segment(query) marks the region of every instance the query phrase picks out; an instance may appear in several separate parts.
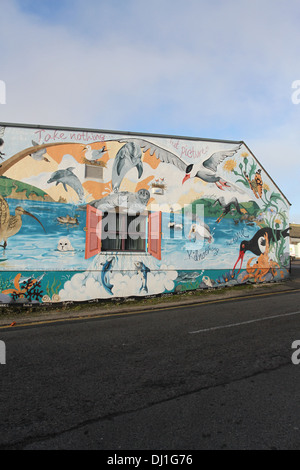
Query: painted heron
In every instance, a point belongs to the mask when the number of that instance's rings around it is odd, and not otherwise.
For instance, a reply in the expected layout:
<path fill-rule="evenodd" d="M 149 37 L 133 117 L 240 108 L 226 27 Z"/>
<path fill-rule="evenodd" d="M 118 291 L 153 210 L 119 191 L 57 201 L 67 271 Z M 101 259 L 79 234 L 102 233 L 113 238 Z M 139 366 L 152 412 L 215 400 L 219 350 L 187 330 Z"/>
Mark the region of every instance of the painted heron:
<path fill-rule="evenodd" d="M 5 249 L 7 245 L 7 239 L 13 236 L 18 233 L 22 226 L 22 215 L 27 215 L 37 220 L 42 227 L 46 233 L 45 229 L 40 221 L 33 215 L 20 206 L 16 207 L 14 216 L 10 215 L 9 207 L 7 202 L 0 194 L 0 241 L 3 240 L 4 244 L 0 245 Z"/>

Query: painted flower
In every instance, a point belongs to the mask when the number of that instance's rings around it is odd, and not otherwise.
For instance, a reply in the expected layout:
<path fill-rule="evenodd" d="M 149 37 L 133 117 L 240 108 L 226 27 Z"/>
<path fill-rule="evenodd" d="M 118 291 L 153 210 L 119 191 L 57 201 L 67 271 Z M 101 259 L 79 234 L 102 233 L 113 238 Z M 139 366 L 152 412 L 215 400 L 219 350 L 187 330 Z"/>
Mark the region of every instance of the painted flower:
<path fill-rule="evenodd" d="M 277 219 L 274 220 L 275 226 L 277 229 L 278 229 L 281 223 L 281 220 Z"/>
<path fill-rule="evenodd" d="M 236 165 L 237 165 L 235 160 L 230 159 L 225 162 L 224 167 L 223 167 L 225 171 L 230 172 L 231 172 L 235 169 Z"/>
<path fill-rule="evenodd" d="M 246 152 L 243 152 L 240 156 L 243 158 L 245 158 L 249 156 L 250 155 Z"/>
<path fill-rule="evenodd" d="M 265 183 L 263 184 L 263 188 L 265 191 L 269 191 L 270 190 L 269 186 Z"/>

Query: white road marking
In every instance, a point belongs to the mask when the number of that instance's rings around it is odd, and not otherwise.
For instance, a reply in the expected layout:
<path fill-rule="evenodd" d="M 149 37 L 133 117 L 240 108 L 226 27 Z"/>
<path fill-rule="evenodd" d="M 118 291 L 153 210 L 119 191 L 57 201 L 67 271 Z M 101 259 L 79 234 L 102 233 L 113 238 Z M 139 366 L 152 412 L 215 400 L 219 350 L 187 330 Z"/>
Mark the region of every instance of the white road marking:
<path fill-rule="evenodd" d="M 265 317 L 260 318 L 242 322 L 225 325 L 217 326 L 199 330 L 188 332 L 191 334 L 207 332 L 222 329 L 235 327 L 248 324 L 259 322 L 272 319 L 295 315 L 300 314 L 300 311 L 295 311 L 297 312 L 292 312 L 284 314 L 281 314 Z"/>

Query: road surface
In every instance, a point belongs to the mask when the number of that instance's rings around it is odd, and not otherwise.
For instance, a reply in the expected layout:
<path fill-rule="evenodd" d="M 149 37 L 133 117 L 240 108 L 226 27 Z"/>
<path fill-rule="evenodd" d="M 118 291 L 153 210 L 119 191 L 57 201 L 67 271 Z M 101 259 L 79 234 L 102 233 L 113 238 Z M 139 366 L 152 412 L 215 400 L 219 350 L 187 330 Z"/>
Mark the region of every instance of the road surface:
<path fill-rule="evenodd" d="M 0 365 L 1 381 L 0 404 L 0 449 L 99 449 L 120 450 L 163 449 L 167 450 L 194 449 L 300 449 L 300 365 L 292 364 L 292 343 L 300 338 L 300 290 L 285 293 L 275 293 L 230 300 L 219 300 L 196 306 L 163 309 L 131 315 L 110 316 L 103 318 L 72 321 L 0 330 L 0 338 L 6 344 L 6 364 Z"/>

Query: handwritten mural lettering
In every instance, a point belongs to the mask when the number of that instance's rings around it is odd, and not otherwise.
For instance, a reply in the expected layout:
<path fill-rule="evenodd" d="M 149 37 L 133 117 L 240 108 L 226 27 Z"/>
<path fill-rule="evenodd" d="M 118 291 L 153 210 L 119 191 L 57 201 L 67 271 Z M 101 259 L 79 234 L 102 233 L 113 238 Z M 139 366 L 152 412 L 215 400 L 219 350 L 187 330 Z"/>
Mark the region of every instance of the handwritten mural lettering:
<path fill-rule="evenodd" d="M 180 151 L 180 156 L 182 157 L 186 157 L 191 159 L 195 159 L 199 158 L 204 155 L 206 155 L 209 149 L 208 146 L 196 149 L 195 148 L 194 146 L 182 145 L 179 139 L 177 140 L 174 139 L 170 139 L 169 141 L 173 148 L 179 151 Z"/>
<path fill-rule="evenodd" d="M 220 249 L 216 248 L 207 247 L 204 251 L 198 250 L 187 250 L 187 252 L 189 259 L 193 259 L 195 261 L 199 261 L 204 260 L 212 251 L 213 256 L 217 256 L 219 252 L 219 250 Z"/>
<path fill-rule="evenodd" d="M 246 239 L 249 238 L 249 234 L 245 233 L 244 227 L 243 229 L 239 230 L 232 239 L 226 241 L 227 246 L 228 245 L 232 245 L 236 243 L 239 239 L 246 238 Z"/>
<path fill-rule="evenodd" d="M 35 133 L 39 141 L 43 140 L 43 141 L 47 142 L 51 141 L 64 140 L 68 139 L 64 132 L 59 131 L 55 130 L 52 132 L 48 132 L 43 129 L 40 129 L 35 132 Z"/>
<path fill-rule="evenodd" d="M 49 142 L 62 141 L 68 140 L 73 141 L 73 140 L 78 141 L 88 142 L 92 141 L 96 142 L 101 141 L 101 142 L 105 140 L 105 135 L 103 134 L 86 132 L 63 132 L 59 130 L 47 131 L 44 129 L 38 129 L 35 133 L 39 141 Z"/>
<path fill-rule="evenodd" d="M 181 157 L 183 157 L 185 156 L 191 159 L 195 159 L 199 158 L 204 155 L 207 154 L 208 150 L 208 146 L 202 148 L 196 151 L 194 147 L 183 146 L 181 150 Z"/>
<path fill-rule="evenodd" d="M 105 135 L 103 134 L 95 134 L 87 132 L 76 133 L 74 132 L 72 133 L 70 133 L 70 140 L 82 141 L 86 142 L 93 141 L 101 141 L 101 142 L 105 140 Z"/>
<path fill-rule="evenodd" d="M 178 149 L 179 144 L 179 140 L 176 140 L 170 139 L 170 142 L 172 146 L 176 149 Z"/>

